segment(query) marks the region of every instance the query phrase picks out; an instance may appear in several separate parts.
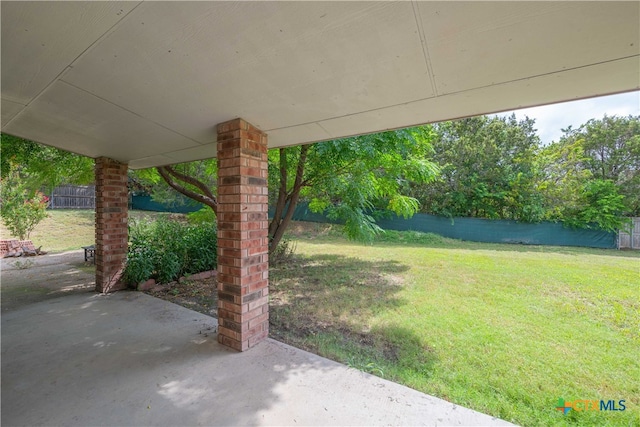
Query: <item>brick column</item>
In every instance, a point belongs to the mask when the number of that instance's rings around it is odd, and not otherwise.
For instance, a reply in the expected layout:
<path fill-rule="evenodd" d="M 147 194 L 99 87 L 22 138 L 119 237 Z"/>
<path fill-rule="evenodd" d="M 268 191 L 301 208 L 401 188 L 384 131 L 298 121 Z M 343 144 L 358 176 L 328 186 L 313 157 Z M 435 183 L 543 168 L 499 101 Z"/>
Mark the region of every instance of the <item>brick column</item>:
<path fill-rule="evenodd" d="M 95 161 L 96 207 L 95 212 L 95 238 L 96 250 L 95 254 L 96 266 L 96 291 L 107 293 L 125 288 L 119 281 L 124 263 L 126 259 L 128 243 L 128 198 L 127 175 L 128 166 L 111 159 L 99 156 Z"/>
<path fill-rule="evenodd" d="M 267 174 L 267 135 L 240 118 L 218 125 L 218 277 L 218 342 L 243 352 L 268 337 L 268 197 Z"/>

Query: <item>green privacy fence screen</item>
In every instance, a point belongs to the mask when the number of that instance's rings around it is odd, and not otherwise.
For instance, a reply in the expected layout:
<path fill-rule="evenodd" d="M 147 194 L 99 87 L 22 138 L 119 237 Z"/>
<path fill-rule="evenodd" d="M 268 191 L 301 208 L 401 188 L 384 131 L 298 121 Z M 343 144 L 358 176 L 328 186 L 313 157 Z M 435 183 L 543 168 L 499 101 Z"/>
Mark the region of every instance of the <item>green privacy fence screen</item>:
<path fill-rule="evenodd" d="M 412 231 L 428 232 L 451 238 L 478 242 L 565 246 L 576 246 L 613 249 L 617 248 L 617 237 L 615 233 L 597 230 L 566 228 L 562 224 L 549 222 L 535 223 L 524 223 L 507 220 L 490 220 L 474 218 L 447 218 L 424 214 L 417 214 L 409 219 L 394 217 L 377 221 L 378 225 L 385 230 Z M 301 203 L 296 209 L 293 216 L 293 220 L 316 222 L 334 222 L 327 219 L 324 215 L 311 212 L 306 204 Z"/>
<path fill-rule="evenodd" d="M 182 198 L 182 204 L 162 204 L 152 200 L 151 196 L 145 195 L 133 195 L 131 198 L 131 209 L 150 211 L 160 212 L 183 213 L 188 213 L 197 211 L 203 207 L 203 205 L 185 197 Z"/>

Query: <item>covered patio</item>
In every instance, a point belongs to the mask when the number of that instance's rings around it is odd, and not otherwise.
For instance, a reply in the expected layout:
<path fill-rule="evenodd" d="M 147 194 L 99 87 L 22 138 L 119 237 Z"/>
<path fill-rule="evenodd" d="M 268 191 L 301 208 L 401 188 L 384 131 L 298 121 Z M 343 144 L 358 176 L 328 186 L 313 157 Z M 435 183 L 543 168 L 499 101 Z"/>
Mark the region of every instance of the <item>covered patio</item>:
<path fill-rule="evenodd" d="M 370 375 L 268 338 L 249 352 L 238 353 L 218 343 L 216 319 L 141 293 L 118 292 L 109 295 L 84 292 L 32 304 L 2 315 L 2 425 L 142 426 L 242 425 L 512 425 L 505 422 L 424 394 L 381 378 Z"/>
<path fill-rule="evenodd" d="M 396 386 L 268 340 L 267 149 L 519 108 L 640 89 L 640 4 L 630 2 L 53 2 L 2 2 L 2 132 L 96 158 L 96 294 L 58 301 L 59 307 L 35 305 L 3 316 L 3 422 L 11 402 L 7 424 L 452 424 L 492 424 L 497 420 L 459 417 L 461 410 L 403 388 L 391 394 L 415 403 L 409 408 L 374 392 Z M 189 311 L 139 295 L 107 294 L 123 288 L 118 279 L 127 251 L 127 170 L 218 157 L 219 325 L 203 339 L 195 326 L 206 320 Z M 364 411 L 357 418 L 334 418 L 344 405 Z M 37 408 L 19 397 L 38 391 Z M 46 376 L 46 368 L 60 366 L 63 377 Z M 305 378 L 296 389 L 279 390 L 279 384 L 294 384 L 297 378 Z M 243 351 L 255 346 L 248 354 L 232 355 L 222 346 Z M 430 407 L 440 414 L 423 418 Z M 60 418 L 45 419 L 57 410 Z M 71 408 L 79 418 L 69 418 Z"/>

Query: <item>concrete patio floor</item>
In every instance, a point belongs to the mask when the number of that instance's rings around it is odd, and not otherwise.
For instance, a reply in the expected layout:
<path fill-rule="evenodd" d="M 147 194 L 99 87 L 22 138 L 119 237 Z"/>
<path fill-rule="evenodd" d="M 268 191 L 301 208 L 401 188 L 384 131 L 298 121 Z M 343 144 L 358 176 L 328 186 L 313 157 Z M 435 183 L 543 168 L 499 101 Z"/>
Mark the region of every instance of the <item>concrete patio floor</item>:
<path fill-rule="evenodd" d="M 126 292 L 104 295 L 84 291 L 28 304 L 2 314 L 1 377 L 1 425 L 114 426 L 275 425 L 512 425 L 503 421 L 447 402 L 270 339 L 245 353 L 228 350 L 216 342 L 216 320 L 174 304 L 140 293 Z"/>

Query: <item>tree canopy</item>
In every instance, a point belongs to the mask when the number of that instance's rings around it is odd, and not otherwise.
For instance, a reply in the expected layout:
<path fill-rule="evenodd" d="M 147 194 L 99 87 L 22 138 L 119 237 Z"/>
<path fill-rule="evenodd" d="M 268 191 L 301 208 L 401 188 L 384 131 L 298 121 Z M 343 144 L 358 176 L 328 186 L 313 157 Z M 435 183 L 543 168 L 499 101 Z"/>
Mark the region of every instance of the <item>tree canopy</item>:
<path fill-rule="evenodd" d="M 269 235 L 276 244 L 281 238 L 299 201 L 305 200 L 313 211 L 325 212 L 330 218 L 343 221 L 348 237 L 366 240 L 377 232 L 376 215 L 386 212 L 408 217 L 418 211 L 451 217 L 460 216 L 533 222 L 543 220 L 560 221 L 575 227 L 615 230 L 624 225 L 622 216 L 640 216 L 640 116 L 605 116 L 600 119 L 592 119 L 577 128 L 564 129 L 561 139 L 543 147 L 536 133 L 535 122 L 528 118 L 482 116 L 301 146 L 269 150 L 269 201 L 275 212 L 269 227 Z M 93 160 L 88 158 L 2 133 L 0 164 L 3 179 L 16 169 L 30 193 L 41 189 L 50 190 L 59 184 L 85 184 L 93 181 Z M 210 207 L 214 218 L 217 207 L 216 158 L 138 171 L 129 171 L 133 185 L 152 193 L 156 199 L 180 203 L 180 193 Z"/>
<path fill-rule="evenodd" d="M 301 146 L 269 150 L 269 187 L 270 201 L 276 210 L 269 227 L 271 250 L 276 247 L 290 222 L 297 203 L 302 198 L 310 202 L 310 208 L 315 211 L 324 211 L 332 218 L 344 221 L 346 234 L 351 238 L 366 240 L 379 231 L 371 212 L 376 208 L 387 210 L 403 216 L 411 216 L 420 209 L 416 199 L 406 194 L 413 183 L 425 183 L 434 179 L 438 169 L 428 158 L 430 150 L 431 127 L 422 127 L 361 136 Z M 154 172 L 147 171 L 138 175 L 143 181 L 155 185 L 162 179 L 169 187 L 208 206 L 215 212 L 217 205 L 215 186 L 215 159 L 157 168 Z"/>
<path fill-rule="evenodd" d="M 545 200 L 546 218 L 563 222 L 574 227 L 588 228 L 593 227 L 613 231 L 625 225 L 624 216 L 640 216 L 640 117 L 636 116 L 621 117 L 605 115 L 602 119 L 593 119 L 576 129 L 564 129 L 562 137 L 542 150 L 539 157 L 539 167 L 541 171 L 540 191 Z"/>
<path fill-rule="evenodd" d="M 269 203 L 276 210 L 269 229 L 272 240 L 278 243 L 293 214 L 293 209 L 300 200 L 307 201 L 311 209 L 343 221 L 348 237 L 365 240 L 377 232 L 375 216 L 381 212 L 393 212 L 401 216 L 410 216 L 418 210 L 438 215 L 504 219 L 532 222 L 544 220 L 560 221 L 574 227 L 614 230 L 624 226 L 623 215 L 640 215 L 640 118 L 635 116 L 593 119 L 576 129 L 566 129 L 560 140 L 544 147 L 537 136 L 534 120 L 528 118 L 479 116 L 460 120 L 269 151 Z M 174 188 L 214 209 L 217 204 L 215 183 L 216 161 L 210 160 L 161 168 L 154 172 L 146 172 L 147 178 L 164 198 L 171 198 L 169 189 Z"/>
<path fill-rule="evenodd" d="M 392 212 L 400 216 L 409 217 L 419 211 L 419 201 L 408 194 L 412 185 L 431 183 L 438 175 L 438 167 L 429 159 L 433 134 L 430 125 L 366 135 L 297 147 L 283 148 L 269 152 L 269 181 L 271 201 L 275 208 L 275 213 L 269 229 L 272 238 L 276 245 L 282 236 L 300 198 L 307 200 L 312 211 L 325 213 L 331 219 L 344 221 L 346 235 L 352 239 L 367 240 L 380 231 L 372 214 L 374 210 Z"/>
<path fill-rule="evenodd" d="M 477 217 L 495 219 L 511 219 L 525 221 L 537 221 L 543 218 L 542 199 L 536 188 L 537 172 L 535 162 L 540 143 L 534 128 L 534 120 L 528 119 L 518 121 L 514 118 L 479 116 L 434 124 L 435 137 L 433 141 L 433 159 L 442 169 L 441 179 L 431 184 L 414 187 L 413 194 L 421 201 L 424 212 L 451 217 Z"/>
<path fill-rule="evenodd" d="M 2 178 L 6 178 L 14 168 L 19 167 L 21 177 L 27 189 L 34 191 L 42 189 L 50 191 L 57 186 L 64 184 L 87 184 L 94 181 L 94 163 L 93 159 L 41 144 L 3 133 L 0 142 L 0 172 Z"/>

